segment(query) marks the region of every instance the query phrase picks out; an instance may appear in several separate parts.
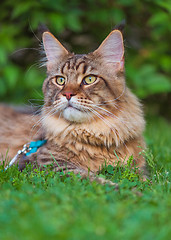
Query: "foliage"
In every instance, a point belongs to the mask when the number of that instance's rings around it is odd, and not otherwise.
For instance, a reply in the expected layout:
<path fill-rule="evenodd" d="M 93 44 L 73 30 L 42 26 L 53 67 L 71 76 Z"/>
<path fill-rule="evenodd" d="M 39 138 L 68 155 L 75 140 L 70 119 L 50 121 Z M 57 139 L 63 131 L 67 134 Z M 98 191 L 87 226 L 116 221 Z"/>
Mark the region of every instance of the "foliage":
<path fill-rule="evenodd" d="M 170 126 L 162 119 L 155 120 L 151 119 L 147 128 L 146 137 L 148 144 L 151 150 L 144 152 L 149 166 L 149 180 L 145 182 L 140 181 L 136 172 L 130 167 L 131 159 L 129 164 L 124 168 L 119 169 L 119 165 L 115 170 L 112 166 L 104 166 L 100 174 L 101 177 L 106 177 L 113 181 L 117 181 L 120 189 L 116 192 L 113 186 L 105 185 L 101 185 L 95 182 L 90 183 L 88 179 L 81 180 L 79 175 L 75 175 L 71 173 L 69 177 L 64 174 L 56 173 L 47 168 L 43 171 L 38 170 L 34 170 L 29 165 L 23 172 L 19 172 L 16 166 L 11 167 L 6 172 L 0 165 L 0 206 L 0 239 L 5 240 L 11 239 L 18 240 L 33 239 L 37 240 L 42 239 L 65 239 L 76 240 L 91 239 L 95 240 L 118 239 L 132 240 L 137 239 L 143 240 L 148 239 L 165 240 L 170 239 L 171 231 L 170 227 L 171 221 L 170 217 L 171 201 L 171 157 Z"/>
<path fill-rule="evenodd" d="M 146 141 L 150 150 L 143 152 L 149 165 L 149 178 L 148 182 L 142 182 L 135 169 L 130 168 L 131 158 L 129 164 L 125 167 L 104 166 L 101 170 L 100 176 L 119 183 L 119 191 L 115 191 L 113 187 L 108 185 L 103 186 L 85 179 L 81 181 L 79 176 L 72 174 L 68 177 L 64 174 L 60 176 L 47 168 L 45 171 L 33 170 L 30 165 L 22 173 L 14 166 L 6 171 L 0 165 L 0 239 L 4 240 L 13 239 L 68 239 L 72 240 L 93 239 L 122 239 L 131 240 L 138 239 L 143 240 L 148 239 L 165 240 L 170 239 L 171 233 L 170 227 L 171 223 L 170 217 L 171 201 L 171 147 L 170 136 L 171 128 L 164 119 L 149 119 L 146 134 Z M 171 70 L 170 45 L 171 29 L 170 18 L 171 9 L 170 0 L 144 0 L 140 1 L 132 0 L 86 0 L 82 1 L 76 0 L 69 1 L 63 0 L 41 0 L 37 1 L 29 0 L 1 0 L 0 28 L 0 98 L 4 101 L 26 102 L 31 98 L 42 98 L 41 87 L 46 72 L 40 68 L 37 62 L 40 57 L 39 52 L 41 35 L 37 30 L 40 23 L 45 23 L 56 36 L 71 50 L 82 53 L 94 50 L 115 25 L 125 18 L 128 22 L 125 34 L 125 44 L 126 52 L 125 56 L 127 81 L 139 97 L 146 98 L 155 94 L 170 92 L 171 88 L 170 76 Z"/>
<path fill-rule="evenodd" d="M 105 166 L 102 166 L 102 168 L 100 171 L 100 176 L 105 176 L 112 180 L 112 181 L 116 182 L 120 182 L 125 181 L 125 179 L 129 180 L 129 182 L 134 182 L 134 183 L 137 187 L 137 183 L 142 177 L 142 176 L 138 174 L 138 169 L 135 164 L 133 160 L 133 156 L 130 156 L 126 165 L 121 164 L 119 159 L 117 155 L 118 161 L 118 162 L 116 166 L 108 165 L 105 162 Z"/>
<path fill-rule="evenodd" d="M 28 0 L 4 0 L 1 4 L 1 12 L 0 19 L 1 23 L 0 42 L 0 98 L 4 101 L 26 102 L 31 98 L 40 98 L 41 86 L 46 72 L 39 68 L 37 62 L 39 58 L 39 48 L 41 36 L 37 30 L 40 23 L 46 24 L 54 35 L 58 36 L 67 47 L 77 52 L 87 52 L 95 49 L 110 31 L 114 25 L 119 23 L 123 19 L 127 20 L 127 27 L 125 35 L 126 40 L 125 44 L 126 50 L 126 73 L 129 84 L 135 91 L 139 97 L 143 98 L 158 93 L 166 93 L 171 91 L 171 83 L 169 77 L 171 72 L 170 68 L 171 62 L 170 53 L 171 9 L 169 0 L 145 0 L 141 1 L 131 0 L 117 0 L 113 1 L 107 0 L 87 0 L 83 1 L 75 0 L 71 1 L 63 0 L 54 1 L 42 0 L 38 1 Z"/>

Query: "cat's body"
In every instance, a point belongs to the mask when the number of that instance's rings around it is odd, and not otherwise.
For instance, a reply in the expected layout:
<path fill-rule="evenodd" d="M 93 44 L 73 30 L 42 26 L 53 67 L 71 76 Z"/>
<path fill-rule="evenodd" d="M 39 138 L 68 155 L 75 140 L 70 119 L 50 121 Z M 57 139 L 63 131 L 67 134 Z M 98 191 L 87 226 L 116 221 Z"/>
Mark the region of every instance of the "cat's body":
<path fill-rule="evenodd" d="M 47 143 L 39 149 L 37 153 L 31 155 L 30 157 L 22 158 L 19 163 L 20 168 L 24 168 L 25 162 L 31 162 L 42 166 L 53 162 L 57 170 L 59 166 L 70 169 L 89 169 L 93 172 L 97 172 L 103 163 L 116 165 L 118 161 L 126 165 L 129 156 L 133 155 L 137 166 L 143 171 L 145 166 L 145 161 L 139 153 L 145 146 L 142 134 L 145 124 L 142 109 L 138 100 L 125 85 L 124 68 L 124 59 L 123 40 L 120 31 L 114 30 L 95 52 L 85 55 L 75 55 L 70 53 L 56 40 L 52 34 L 45 32 L 43 36 L 43 41 L 47 59 L 47 78 L 44 82 L 43 87 L 44 97 L 44 106 L 42 110 L 42 116 L 32 116 L 18 113 L 18 117 L 13 117 L 12 110 L 9 110 L 9 116 L 3 118 L 4 112 L 8 116 L 7 109 L 0 108 L 1 119 L 0 122 L 0 138 L 1 152 L 5 153 L 7 147 L 9 146 L 9 158 L 13 157 L 15 151 L 28 141 L 40 138 L 40 135 L 47 139 Z M 3 127 L 4 123 L 13 127 Z M 36 123 L 37 129 L 32 128 Z M 11 121 L 15 121 L 14 126 Z M 38 125 L 39 117 L 41 120 Z M 19 139 L 17 143 L 15 139 Z"/>

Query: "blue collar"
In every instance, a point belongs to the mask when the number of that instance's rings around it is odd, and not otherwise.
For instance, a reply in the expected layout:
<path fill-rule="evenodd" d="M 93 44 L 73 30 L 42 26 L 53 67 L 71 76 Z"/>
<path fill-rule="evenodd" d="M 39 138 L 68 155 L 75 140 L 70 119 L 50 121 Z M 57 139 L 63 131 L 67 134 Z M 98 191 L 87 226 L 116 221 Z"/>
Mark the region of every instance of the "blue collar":
<path fill-rule="evenodd" d="M 37 152 L 38 148 L 39 148 L 44 145 L 47 141 L 48 140 L 37 140 L 39 141 L 31 142 L 30 142 L 27 152 L 25 155 L 28 156 L 33 153 Z"/>
<path fill-rule="evenodd" d="M 48 140 L 37 140 L 39 141 L 31 142 L 29 143 L 24 145 L 22 150 L 19 150 L 18 152 L 13 158 L 10 162 L 5 168 L 5 170 L 6 170 L 10 167 L 16 162 L 18 158 L 21 154 L 25 154 L 25 156 L 28 156 L 33 153 L 37 152 L 38 148 L 39 148 L 44 145 L 47 141 Z"/>

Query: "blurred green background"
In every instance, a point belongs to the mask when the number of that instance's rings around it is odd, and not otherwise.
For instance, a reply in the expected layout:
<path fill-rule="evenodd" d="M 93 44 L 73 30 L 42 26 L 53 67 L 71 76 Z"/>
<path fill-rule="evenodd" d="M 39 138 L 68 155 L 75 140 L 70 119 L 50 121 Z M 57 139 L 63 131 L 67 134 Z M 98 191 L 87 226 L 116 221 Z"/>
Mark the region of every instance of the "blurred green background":
<path fill-rule="evenodd" d="M 99 0 L 41 0 L 37 1 L 33 0 L 1 0 L 0 29 L 0 102 L 24 103 L 29 104 L 29 102 L 37 103 L 35 99 L 43 99 L 41 88 L 47 70 L 40 68 L 41 53 L 40 55 L 41 35 L 39 29 L 40 24 L 45 24 L 56 37 L 71 51 L 79 53 L 86 53 L 95 49 L 115 26 L 117 24 L 125 18 L 127 24 L 124 32 L 125 46 L 125 62 L 127 81 L 130 87 L 144 103 L 147 113 L 162 115 L 168 119 L 171 118 L 171 17 L 171 4 L 170 0 Z"/>

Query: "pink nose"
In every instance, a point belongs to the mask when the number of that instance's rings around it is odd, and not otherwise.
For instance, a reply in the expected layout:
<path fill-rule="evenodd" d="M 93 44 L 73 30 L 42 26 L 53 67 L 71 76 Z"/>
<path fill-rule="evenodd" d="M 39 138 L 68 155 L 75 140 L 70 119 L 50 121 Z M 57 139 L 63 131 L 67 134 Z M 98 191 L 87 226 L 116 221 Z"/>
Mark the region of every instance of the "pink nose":
<path fill-rule="evenodd" d="M 66 100 L 70 100 L 72 96 L 76 95 L 72 92 L 64 92 L 63 95 L 68 99 Z"/>

